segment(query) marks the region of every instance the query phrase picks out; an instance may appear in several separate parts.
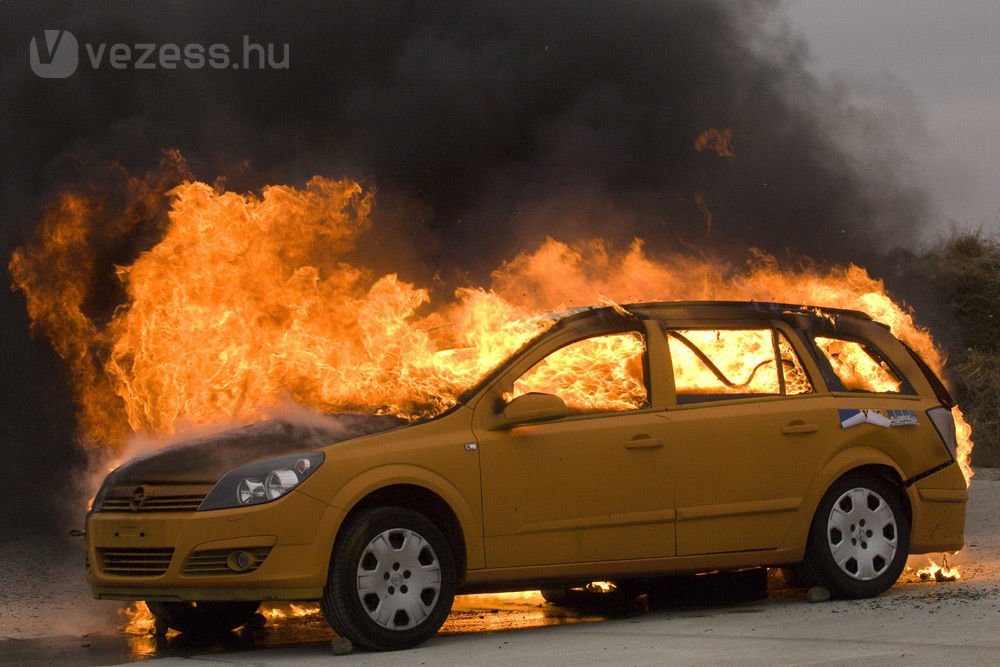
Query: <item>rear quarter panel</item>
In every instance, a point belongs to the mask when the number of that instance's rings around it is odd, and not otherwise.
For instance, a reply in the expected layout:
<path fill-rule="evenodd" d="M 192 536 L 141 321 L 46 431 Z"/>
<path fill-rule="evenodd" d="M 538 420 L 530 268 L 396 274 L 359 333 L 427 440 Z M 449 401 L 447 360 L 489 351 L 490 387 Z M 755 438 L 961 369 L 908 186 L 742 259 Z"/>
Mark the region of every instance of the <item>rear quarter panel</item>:
<path fill-rule="evenodd" d="M 841 393 L 821 398 L 835 420 L 829 439 L 829 450 L 824 463 L 814 476 L 808 492 L 803 499 L 802 510 L 794 521 L 784 542 L 785 547 L 804 550 L 810 525 L 817 506 L 828 488 L 840 477 L 852 470 L 866 466 L 882 466 L 894 470 L 900 481 L 905 482 L 949 461 L 950 457 L 926 413 L 928 409 L 938 406 L 938 401 L 923 398 Z M 846 427 L 841 425 L 840 410 L 909 410 L 915 414 L 918 425 L 884 426 L 866 422 Z M 912 489 L 905 492 L 912 512 L 913 552 L 925 547 L 920 539 L 925 523 L 923 500 Z M 964 479 L 958 471 L 958 480 L 949 478 L 949 484 L 959 484 L 964 490 Z M 960 536 L 964 521 L 955 527 Z"/>

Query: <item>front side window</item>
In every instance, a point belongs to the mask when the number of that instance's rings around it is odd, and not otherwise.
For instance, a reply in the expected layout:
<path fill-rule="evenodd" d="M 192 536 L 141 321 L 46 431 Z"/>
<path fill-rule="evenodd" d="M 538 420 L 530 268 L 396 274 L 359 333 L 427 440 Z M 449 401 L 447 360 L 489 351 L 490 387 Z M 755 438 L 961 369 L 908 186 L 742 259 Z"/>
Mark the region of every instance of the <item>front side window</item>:
<path fill-rule="evenodd" d="M 532 392 L 550 393 L 561 397 L 572 414 L 632 410 L 648 405 L 644 369 L 645 341 L 643 336 L 635 331 L 589 338 L 573 343 L 554 352 L 539 362 L 515 381 L 511 394 L 505 397 L 508 401 L 521 395 Z"/>
<path fill-rule="evenodd" d="M 829 362 L 835 374 L 847 391 L 882 393 L 901 393 L 904 383 L 878 351 L 871 347 L 855 341 L 818 336 L 814 339 L 817 346 Z"/>
<path fill-rule="evenodd" d="M 812 384 L 792 346 L 782 333 L 768 329 L 668 330 L 667 335 L 678 403 L 683 403 L 763 396 L 795 395 L 813 392 Z"/>

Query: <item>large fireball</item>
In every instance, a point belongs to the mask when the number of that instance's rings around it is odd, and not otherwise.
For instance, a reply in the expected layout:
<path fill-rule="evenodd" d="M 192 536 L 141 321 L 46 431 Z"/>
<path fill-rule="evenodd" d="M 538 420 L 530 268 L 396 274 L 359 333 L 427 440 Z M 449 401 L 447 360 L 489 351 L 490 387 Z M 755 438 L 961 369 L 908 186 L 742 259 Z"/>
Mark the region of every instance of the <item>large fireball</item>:
<path fill-rule="evenodd" d="M 775 301 L 857 309 L 886 324 L 939 372 L 945 359 L 927 331 L 915 324 L 912 314 L 888 297 L 883 285 L 860 267 L 780 267 L 772 257 L 756 252 L 746 266 L 736 269 L 720 261 L 686 255 L 648 253 L 640 240 L 620 250 L 597 238 L 566 242 L 552 239 L 498 267 L 489 286 L 460 286 L 446 302 L 432 303 L 429 290 L 391 275 L 378 275 L 347 260 L 361 232 L 367 229 L 375 195 L 354 181 L 316 177 L 301 188 L 279 185 L 265 187 L 260 194 L 230 192 L 191 179 L 164 189 L 135 186 L 131 216 L 144 200 L 167 197 L 168 211 L 160 239 L 128 265 L 116 267 L 126 300 L 108 320 L 86 314 L 90 295 L 80 272 L 93 271 L 98 261 L 88 247 L 96 230 L 118 229 L 84 193 L 67 192 L 51 207 L 35 241 L 15 252 L 10 267 L 16 286 L 25 293 L 32 320 L 70 364 L 77 393 L 83 442 L 117 451 L 130 433 L 169 435 L 181 426 L 258 418 L 268 408 L 288 398 L 322 412 L 357 411 L 393 414 L 410 419 L 436 414 L 454 405 L 460 392 L 552 322 L 549 314 L 569 307 L 606 302 L 711 299 Z M 970 478 L 971 430 L 956 410 L 962 467 Z"/>

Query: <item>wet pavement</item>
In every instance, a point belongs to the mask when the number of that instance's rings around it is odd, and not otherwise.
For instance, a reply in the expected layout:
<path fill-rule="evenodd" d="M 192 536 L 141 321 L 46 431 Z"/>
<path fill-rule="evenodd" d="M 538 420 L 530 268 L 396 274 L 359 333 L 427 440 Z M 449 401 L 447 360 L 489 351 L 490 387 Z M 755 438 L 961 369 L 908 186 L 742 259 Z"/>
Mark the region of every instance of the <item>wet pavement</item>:
<path fill-rule="evenodd" d="M 256 630 L 242 629 L 216 637 L 194 637 L 171 632 L 166 636 L 157 636 L 149 631 L 133 630 L 134 634 L 124 629 L 110 633 L 0 640 L 0 665 L 57 665 L 71 667 L 87 667 L 167 657 L 190 657 L 198 655 L 229 654 L 254 650 L 290 647 L 327 646 L 334 635 L 314 604 L 264 606 L 266 616 L 285 615 L 277 618 L 269 618 L 263 628 Z M 457 598 L 453 611 L 440 634 L 447 635 L 496 632 L 544 626 L 598 621 L 642 612 L 630 609 L 599 608 L 572 610 L 546 604 L 537 592 L 504 596 L 465 596 Z M 123 616 L 121 628 L 125 628 L 128 619 Z"/>
<path fill-rule="evenodd" d="M 34 666 L 57 664 L 72 667 L 86 667 L 170 657 L 182 658 L 230 655 L 264 649 L 327 647 L 334 636 L 315 603 L 263 605 L 261 610 L 266 620 L 263 627 L 256 629 L 242 628 L 221 636 L 199 637 L 170 632 L 165 636 L 154 635 L 150 616 L 141 607 L 127 606 L 120 609 L 118 627 L 115 632 L 66 636 L 0 640 L 0 664 Z M 510 594 L 459 596 L 439 636 L 480 635 L 554 626 L 633 618 L 649 613 L 649 606 L 645 597 L 630 602 L 601 593 L 576 591 L 568 606 L 548 604 L 537 591 Z M 739 607 L 748 598 L 747 591 L 737 587 L 703 586 L 698 590 L 686 582 L 683 587 L 687 594 L 674 600 L 670 607 L 696 615 L 712 608 L 726 608 L 727 613 L 750 613 L 755 610 Z"/>
<path fill-rule="evenodd" d="M 762 598 L 746 587 L 686 581 L 680 596 L 651 608 L 646 596 L 628 604 L 597 596 L 572 601 L 572 608 L 547 604 L 537 592 L 503 596 L 466 596 L 457 598 L 454 610 L 439 635 L 420 648 L 400 653 L 380 654 L 356 652 L 348 656 L 334 656 L 329 641 L 334 637 L 315 605 L 281 605 L 263 609 L 271 617 L 261 630 L 241 629 L 220 637 L 202 638 L 172 633 L 163 638 L 137 629 L 92 635 L 0 640 L 0 665 L 89 667 L 152 660 L 167 667 L 185 664 L 192 658 L 202 662 L 252 666 L 325 664 L 334 659 L 338 665 L 450 664 L 542 665 L 565 664 L 571 654 L 578 664 L 664 664 L 672 650 L 682 664 L 723 664 L 837 664 L 857 656 L 892 664 L 939 664 L 941 655 L 965 656 L 977 663 L 985 656 L 1000 658 L 999 641 L 976 630 L 977 624 L 991 626 L 999 616 L 1000 586 L 964 581 L 945 583 L 920 582 L 914 571 L 884 596 L 872 600 L 808 603 L 805 590 L 786 587 L 777 572 L 770 572 L 767 596 Z M 978 634 L 985 647 L 969 639 Z M 966 626 L 960 637 L 955 629 Z"/>

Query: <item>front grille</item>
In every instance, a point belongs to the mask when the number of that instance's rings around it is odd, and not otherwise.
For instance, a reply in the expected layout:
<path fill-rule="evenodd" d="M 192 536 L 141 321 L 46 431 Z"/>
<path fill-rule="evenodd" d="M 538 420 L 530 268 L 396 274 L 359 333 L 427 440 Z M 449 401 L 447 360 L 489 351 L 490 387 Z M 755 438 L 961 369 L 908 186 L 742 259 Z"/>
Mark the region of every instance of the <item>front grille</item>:
<path fill-rule="evenodd" d="M 193 553 L 189 558 L 183 570 L 184 576 L 208 576 L 242 574 L 252 572 L 259 568 L 271 551 L 271 547 L 255 547 L 251 548 L 219 549 L 198 551 Z M 231 555 L 241 551 L 250 554 L 250 563 L 244 570 L 234 570 L 229 567 L 229 559 Z"/>
<path fill-rule="evenodd" d="M 101 570 L 106 574 L 122 576 L 159 576 L 164 574 L 169 566 L 174 552 L 174 548 L 98 548 L 101 565 Z"/>
<path fill-rule="evenodd" d="M 133 509 L 133 503 L 131 499 L 122 497 L 105 499 L 101 511 L 110 512 L 121 512 L 136 511 L 141 512 L 194 511 L 199 507 L 205 496 L 201 495 L 177 495 L 146 498 L 144 502 Z"/>
<path fill-rule="evenodd" d="M 198 508 L 211 489 L 211 485 L 183 484 L 146 484 L 135 486 L 121 486 L 111 489 L 100 508 L 101 512 L 193 512 Z"/>

